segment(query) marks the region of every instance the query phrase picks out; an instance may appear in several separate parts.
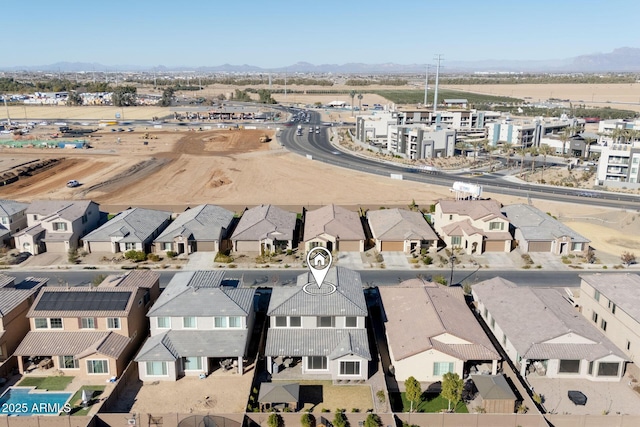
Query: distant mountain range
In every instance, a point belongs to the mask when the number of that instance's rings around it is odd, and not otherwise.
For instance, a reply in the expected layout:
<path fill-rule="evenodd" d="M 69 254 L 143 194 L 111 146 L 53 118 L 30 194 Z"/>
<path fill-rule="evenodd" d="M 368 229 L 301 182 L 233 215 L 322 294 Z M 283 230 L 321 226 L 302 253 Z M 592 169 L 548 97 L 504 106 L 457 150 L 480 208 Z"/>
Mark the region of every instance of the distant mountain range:
<path fill-rule="evenodd" d="M 2 71 L 82 72 L 115 72 L 171 72 L 190 71 L 204 73 L 297 73 L 374 74 L 422 74 L 425 70 L 426 64 L 406 64 L 386 63 L 374 64 L 356 63 L 315 65 L 305 62 L 298 62 L 287 67 L 271 68 L 264 68 L 247 64 L 239 65 L 225 64 L 217 66 L 179 66 L 173 67 L 157 66 L 122 65 L 112 66 L 96 63 L 70 62 L 60 62 L 48 65 L 0 67 Z M 623 47 L 608 53 L 598 53 L 557 60 L 523 60 L 519 61 L 501 60 L 461 61 L 444 61 L 443 73 L 502 72 L 634 72 L 640 71 L 640 48 Z"/>

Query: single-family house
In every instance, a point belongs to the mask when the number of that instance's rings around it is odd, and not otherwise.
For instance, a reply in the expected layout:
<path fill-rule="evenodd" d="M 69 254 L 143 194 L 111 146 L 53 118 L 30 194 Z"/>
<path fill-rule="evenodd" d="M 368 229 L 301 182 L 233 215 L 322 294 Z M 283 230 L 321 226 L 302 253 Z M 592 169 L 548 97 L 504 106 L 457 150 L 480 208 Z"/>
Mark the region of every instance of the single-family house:
<path fill-rule="evenodd" d="M 142 251 L 146 253 L 150 252 L 152 243 L 169 224 L 171 217 L 171 212 L 141 208 L 130 208 L 120 213 L 100 227 L 83 238 L 84 248 L 87 252 L 104 252 L 117 253 L 131 250 Z"/>
<path fill-rule="evenodd" d="M 208 204 L 203 204 L 187 210 L 179 215 L 154 241 L 155 251 L 159 253 L 170 251 L 180 254 L 184 253 L 188 254 L 198 251 L 206 251 L 215 252 L 227 250 L 226 242 L 228 238 L 227 234 L 234 218 L 234 213 L 219 206 Z"/>
<path fill-rule="evenodd" d="M 640 278 L 639 274 L 624 273 L 598 274 L 584 274 L 580 276 L 581 280 L 579 296 L 576 301 L 581 308 L 580 313 L 609 339 L 634 363 L 631 368 L 636 375 L 640 375 L 640 357 L 636 356 L 640 347 L 640 285 Z"/>
<path fill-rule="evenodd" d="M 4 361 L 11 356 L 22 340 L 29 331 L 29 321 L 26 316 L 39 290 L 48 282 L 48 278 L 36 278 L 30 277 L 16 284 L 15 278 L 0 273 L 0 362 Z"/>
<path fill-rule="evenodd" d="M 101 217 L 98 204 L 88 200 L 77 201 L 57 200 L 39 200 L 31 203 L 25 212 L 27 219 L 27 227 L 14 235 L 16 247 L 21 251 L 35 255 L 45 252 L 53 252 L 64 253 L 78 248 L 80 239 L 100 225 Z"/>
<path fill-rule="evenodd" d="M 132 271 L 124 275 L 107 277 L 99 286 L 45 287 L 38 295 L 27 315 L 30 323 L 30 330 L 14 353 L 18 358 L 18 366 L 21 373 L 42 369 L 54 368 L 66 375 L 79 375 L 100 376 L 107 379 L 120 376 L 149 330 L 145 314 L 159 293 L 159 274 L 151 271 Z"/>
<path fill-rule="evenodd" d="M 428 249 L 432 247 L 436 247 L 438 242 L 439 238 L 425 219 L 422 213 L 418 212 L 401 209 L 381 209 L 367 212 L 367 218 L 372 235 L 375 242 L 376 248 L 379 252 L 396 251 L 408 253 L 418 252 L 422 249 Z"/>
<path fill-rule="evenodd" d="M 30 204 L 14 201 L 12 200 L 0 199 L 0 246 L 13 246 L 14 244 L 12 237 L 13 234 L 27 227 L 27 218 L 25 212 L 29 205 Z"/>
<path fill-rule="evenodd" d="M 367 380 L 371 358 L 366 326 L 366 318 L 368 314 L 360 273 L 341 267 L 329 268 L 323 283 L 318 286 L 310 272 L 299 275 L 295 286 L 277 287 L 273 289 L 268 309 L 269 323 L 265 351 L 267 370 L 276 378 L 278 373 L 291 377 L 342 380 Z"/>
<path fill-rule="evenodd" d="M 567 255 L 573 253 L 585 253 L 589 248 L 590 240 L 576 232 L 548 214 L 532 206 L 523 204 L 505 205 L 502 210 L 514 228 L 514 237 L 518 247 L 523 253 L 534 252 L 544 252 L 559 255 Z"/>
<path fill-rule="evenodd" d="M 533 375 L 549 378 L 576 378 L 594 381 L 620 381 L 625 371 L 625 364 L 629 359 L 602 333 L 581 315 L 564 293 L 555 288 L 547 288 L 520 286 L 499 277 L 473 285 L 472 292 L 480 315 L 509 358 L 519 370 L 522 376 Z"/>
<path fill-rule="evenodd" d="M 183 376 L 196 375 L 206 375 L 216 370 L 232 370 L 240 374 L 244 373 L 243 360 L 247 355 L 248 348 L 254 321 L 254 288 L 243 288 L 239 280 L 225 280 L 225 271 L 195 271 L 176 273 L 148 314 L 151 328 L 151 335 L 144 344 L 134 360 L 138 363 L 139 378 L 143 381 L 174 381 Z"/>
<path fill-rule="evenodd" d="M 363 252 L 364 248 L 365 236 L 360 219 L 359 214 L 342 207 L 331 204 L 312 211 L 306 211 L 304 215 L 304 248 L 306 252 L 317 246 L 321 246 L 331 251 L 356 251 Z"/>
<path fill-rule="evenodd" d="M 412 279 L 392 287 L 380 287 L 379 291 L 381 296 L 384 312 L 386 334 L 391 362 L 396 380 L 403 381 L 413 375 L 418 381 L 429 382 L 441 381 L 443 375 L 450 372 L 456 373 L 462 378 L 466 378 L 469 374 L 486 371 L 496 374 L 500 356 L 465 302 L 463 290 L 459 287 L 446 287 L 416 279 Z"/>
<path fill-rule="evenodd" d="M 277 250 L 283 250 L 292 249 L 296 239 L 295 233 L 297 229 L 296 225 L 297 217 L 295 213 L 287 211 L 272 205 L 261 205 L 250 209 L 246 209 L 243 214 L 231 237 L 234 252 L 273 252 Z"/>
<path fill-rule="evenodd" d="M 499 202 L 490 200 L 441 200 L 436 204 L 434 213 L 431 218 L 436 231 L 448 247 L 462 249 L 468 254 L 481 254 L 485 252 L 510 252 L 512 248 L 512 238 L 509 228 L 509 220 L 501 211 L 501 206 Z"/>

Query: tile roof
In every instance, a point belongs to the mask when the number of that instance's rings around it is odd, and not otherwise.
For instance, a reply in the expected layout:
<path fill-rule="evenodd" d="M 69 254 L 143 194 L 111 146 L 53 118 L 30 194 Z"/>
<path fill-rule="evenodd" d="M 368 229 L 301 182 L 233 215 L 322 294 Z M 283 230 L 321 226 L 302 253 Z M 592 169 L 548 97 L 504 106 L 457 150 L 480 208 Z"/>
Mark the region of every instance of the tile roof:
<path fill-rule="evenodd" d="M 181 357 L 187 357 L 200 356 L 221 358 L 230 357 L 239 357 L 244 356 L 248 337 L 248 330 L 241 330 L 215 331 L 214 330 L 200 331 L 171 330 L 149 338 L 144 344 L 134 361 L 174 361 Z"/>
<path fill-rule="evenodd" d="M 218 315 L 241 316 L 248 316 L 252 307 L 255 290 L 251 288 L 236 288 L 223 285 L 224 271 L 205 271 L 179 272 L 175 274 L 156 302 L 148 312 L 147 317 L 168 316 L 214 316 Z"/>
<path fill-rule="evenodd" d="M 33 303 L 27 315 L 29 318 L 54 317 L 72 318 L 77 317 L 127 317 L 138 294 L 134 289 L 120 289 L 96 287 L 45 287 Z"/>
<path fill-rule="evenodd" d="M 190 236 L 193 240 L 200 241 L 218 241 L 223 238 L 233 219 L 234 213 L 219 206 L 208 204 L 203 204 L 187 210 L 179 215 L 155 240 L 157 242 L 172 242 L 176 236 Z"/>
<path fill-rule="evenodd" d="M 37 278 L 29 277 L 17 284 L 15 284 L 15 278 L 1 274 L 0 275 L 0 317 L 3 317 L 8 314 L 27 299 L 35 294 L 48 282 L 49 278 Z"/>
<path fill-rule="evenodd" d="M 619 273 L 603 274 L 598 273 L 594 274 L 586 274 L 580 275 L 581 279 L 586 283 L 590 285 L 608 299 L 614 303 L 637 322 L 640 322 L 640 275 L 628 273 Z"/>
<path fill-rule="evenodd" d="M 119 242 L 126 243 L 137 243 L 145 241 L 152 237 L 153 233 L 166 221 L 171 217 L 171 212 L 139 208 L 133 208 L 121 212 L 102 226 L 86 235 L 83 240 L 91 242 L 109 242 L 114 236 L 123 237 Z"/>
<path fill-rule="evenodd" d="M 28 203 L 16 202 L 18 201 L 4 199 L 0 199 L 0 216 L 11 216 L 21 211 L 26 210 L 29 205 Z"/>
<path fill-rule="evenodd" d="M 40 356 L 45 355 L 49 356 L 72 355 L 79 357 L 85 357 L 89 355 L 97 353 L 114 358 L 118 358 L 126 348 L 130 341 L 129 337 L 112 332 L 91 332 L 79 331 L 75 332 L 63 331 L 49 331 L 45 332 L 37 331 L 29 331 L 16 350 L 14 354 L 18 356 Z"/>
<path fill-rule="evenodd" d="M 330 294 L 311 295 L 303 291 L 303 285 L 316 282 L 309 271 L 298 276 L 296 286 L 277 287 L 273 289 L 267 314 L 271 316 L 291 315 L 310 316 L 368 316 L 361 278 L 359 273 L 343 267 L 331 267 L 324 281 L 336 285 L 336 291 Z"/>
<path fill-rule="evenodd" d="M 623 353 L 597 329 L 582 316 L 565 298 L 561 292 L 554 288 L 536 288 L 517 285 L 500 277 L 496 277 L 473 285 L 473 292 L 479 302 L 483 303 L 519 354 L 526 359 L 554 358 L 561 359 L 583 359 L 592 361 L 609 354 L 614 355 L 626 360 Z M 581 344 L 573 344 L 566 342 L 571 339 L 580 340 Z"/>
<path fill-rule="evenodd" d="M 118 275 L 108 275 L 99 286 L 103 288 L 110 287 L 116 287 L 121 289 L 126 288 L 150 288 L 159 283 L 160 275 L 156 272 L 148 270 L 133 270 L 126 273 Z"/>
<path fill-rule="evenodd" d="M 32 202 L 26 210 L 26 214 L 35 214 L 39 216 L 38 221 L 42 220 L 49 216 L 56 214 L 61 218 L 71 221 L 73 221 L 85 214 L 91 204 L 95 204 L 95 202 L 88 200 L 77 200 L 73 201 L 63 200 L 37 200 Z"/>
<path fill-rule="evenodd" d="M 331 236 L 338 237 L 342 240 L 364 240 L 365 236 L 359 216 L 357 212 L 350 211 L 342 207 L 331 204 L 312 211 L 307 211 L 305 216 L 304 235 L 304 240 L 307 241 L 323 234 L 327 234 Z"/>
<path fill-rule="evenodd" d="M 439 238 L 425 219 L 422 213 L 401 209 L 382 209 L 367 212 L 367 218 L 374 238 L 383 241 L 414 240 L 436 240 Z"/>
<path fill-rule="evenodd" d="M 297 217 L 295 213 L 284 210 L 272 205 L 262 205 L 246 210 L 243 214 L 231 238 L 234 241 L 256 241 L 267 238 L 288 241 L 293 239 L 293 234 L 295 229 Z"/>
<path fill-rule="evenodd" d="M 545 241 L 554 240 L 565 235 L 571 237 L 573 241 L 578 242 L 588 243 L 589 239 L 581 235 L 549 215 L 532 206 L 521 204 L 503 206 L 503 211 L 507 216 L 512 224 L 521 231 L 524 238 L 529 241 Z"/>
<path fill-rule="evenodd" d="M 347 354 L 354 354 L 367 360 L 371 360 L 366 329 L 345 329 L 327 328 L 313 329 L 291 328 L 269 328 L 267 335 L 265 356 L 290 356 L 294 357 L 309 356 L 327 356 L 331 361 Z"/>
<path fill-rule="evenodd" d="M 495 200 L 489 199 L 487 200 L 440 200 L 438 203 L 442 212 L 448 214 L 457 214 L 463 216 L 468 216 L 474 220 L 482 219 L 486 221 L 491 219 L 498 218 L 507 219 L 501 211 L 501 204 Z"/>
<path fill-rule="evenodd" d="M 462 360 L 499 360 L 500 356 L 466 304 L 461 288 L 447 288 L 417 279 L 402 282 L 398 287 L 383 287 L 379 289 L 387 319 L 386 331 L 390 347 L 396 360 L 401 360 L 429 350 L 434 349 Z M 444 334 L 458 338 L 452 340 Z"/>
<path fill-rule="evenodd" d="M 464 220 L 455 222 L 442 227 L 442 230 L 445 235 L 452 236 L 461 236 L 465 235 L 470 236 L 476 234 L 485 235 L 484 231 L 473 226 L 468 218 Z"/>

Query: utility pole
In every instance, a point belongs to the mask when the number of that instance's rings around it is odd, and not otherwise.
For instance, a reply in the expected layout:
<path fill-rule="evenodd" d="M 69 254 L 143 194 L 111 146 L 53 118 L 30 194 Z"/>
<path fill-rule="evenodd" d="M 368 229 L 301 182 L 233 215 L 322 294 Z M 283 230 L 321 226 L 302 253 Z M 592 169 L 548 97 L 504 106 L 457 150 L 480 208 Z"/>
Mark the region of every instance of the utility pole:
<path fill-rule="evenodd" d="M 7 119 L 7 123 L 9 127 L 11 126 L 11 122 L 9 114 L 9 111 L 6 98 L 7 96 L 7 94 L 3 95 L 4 104 L 6 109 Z"/>
<path fill-rule="evenodd" d="M 287 70 L 285 69 L 284 86 L 284 94 L 285 102 L 286 104 L 287 96 Z"/>
<path fill-rule="evenodd" d="M 425 82 L 424 100 L 424 104 L 425 108 L 426 108 L 428 101 L 428 84 L 429 68 L 432 66 L 430 65 L 426 65 Z"/>
<path fill-rule="evenodd" d="M 434 59 L 437 61 L 436 71 L 435 88 L 434 96 L 433 109 L 433 110 L 434 115 L 437 111 L 438 94 L 439 74 L 440 64 L 443 55 L 439 54 L 437 54 Z"/>

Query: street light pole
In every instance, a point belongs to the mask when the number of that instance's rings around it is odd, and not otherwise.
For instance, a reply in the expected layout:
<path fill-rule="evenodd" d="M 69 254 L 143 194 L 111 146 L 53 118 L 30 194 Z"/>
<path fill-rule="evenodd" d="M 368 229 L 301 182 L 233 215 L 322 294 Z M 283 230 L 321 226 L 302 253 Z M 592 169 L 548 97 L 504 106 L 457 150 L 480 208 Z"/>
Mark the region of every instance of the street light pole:
<path fill-rule="evenodd" d="M 450 257 L 451 268 L 450 275 L 449 286 L 452 286 L 453 284 L 453 280 L 454 264 L 456 257 L 452 254 Z"/>

